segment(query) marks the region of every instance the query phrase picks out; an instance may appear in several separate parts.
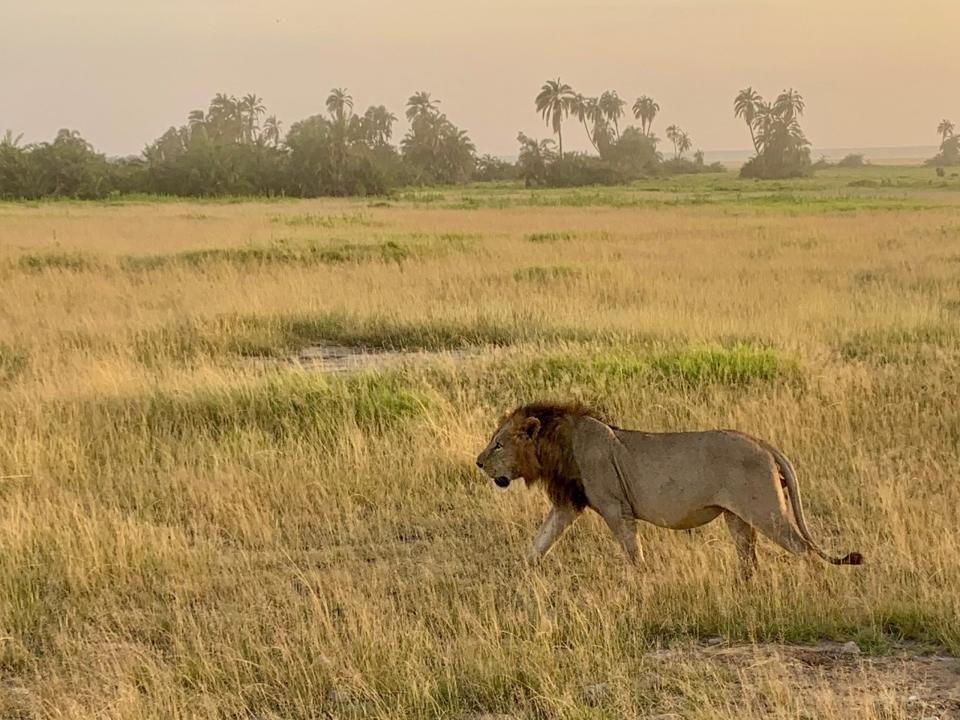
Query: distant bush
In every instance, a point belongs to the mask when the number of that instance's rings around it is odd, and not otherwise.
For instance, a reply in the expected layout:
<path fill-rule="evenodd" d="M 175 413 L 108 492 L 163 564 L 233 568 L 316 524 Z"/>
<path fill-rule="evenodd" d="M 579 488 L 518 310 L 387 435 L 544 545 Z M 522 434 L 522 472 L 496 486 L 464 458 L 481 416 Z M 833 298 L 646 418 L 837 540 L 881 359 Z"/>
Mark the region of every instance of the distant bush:
<path fill-rule="evenodd" d="M 544 178 L 544 184 L 549 187 L 570 187 L 592 185 L 615 185 L 625 183 L 629 178 L 626 172 L 611 163 L 601 159 L 577 153 L 570 153 L 547 166 Z"/>
<path fill-rule="evenodd" d="M 837 163 L 837 167 L 846 168 L 853 168 L 862 167 L 867 164 L 863 154 L 848 154 Z"/>
<path fill-rule="evenodd" d="M 808 148 L 798 148 L 779 157 L 774 158 L 763 155 L 756 156 L 747 161 L 741 168 L 740 175 L 745 178 L 779 179 L 797 177 L 805 177 L 812 174 L 813 169 Z"/>
<path fill-rule="evenodd" d="M 488 154 L 477 158 L 473 179 L 480 181 L 507 181 L 519 179 L 519 172 L 517 166 L 514 164 Z"/>
<path fill-rule="evenodd" d="M 950 135 L 944 139 L 940 147 L 940 152 L 935 156 L 924 163 L 929 166 L 951 166 L 960 165 L 960 135 Z"/>
<path fill-rule="evenodd" d="M 661 167 L 661 158 L 656 149 L 656 140 L 650 136 L 642 133 L 637 127 L 629 126 L 624 129 L 619 139 L 612 140 L 607 137 L 602 137 L 599 146 L 601 158 L 609 163 L 622 173 L 625 178 L 629 180 L 641 177 L 655 175 Z"/>
<path fill-rule="evenodd" d="M 671 175 L 688 174 L 726 172 L 726 168 L 721 162 L 715 162 L 707 165 L 702 162 L 696 162 L 684 157 L 679 157 L 666 160 L 660 165 L 659 172 L 665 175 Z"/>

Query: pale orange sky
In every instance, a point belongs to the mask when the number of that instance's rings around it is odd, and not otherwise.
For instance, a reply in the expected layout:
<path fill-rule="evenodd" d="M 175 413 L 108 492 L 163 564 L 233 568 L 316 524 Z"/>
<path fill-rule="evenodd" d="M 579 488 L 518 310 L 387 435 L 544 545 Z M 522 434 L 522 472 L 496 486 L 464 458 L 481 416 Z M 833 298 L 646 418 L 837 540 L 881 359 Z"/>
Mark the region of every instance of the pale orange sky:
<path fill-rule="evenodd" d="M 498 0 L 468 4 L 453 0 L 275 0 L 271 2 L 236 0 L 2 0 L 0 52 L 0 128 L 23 132 L 27 141 L 51 138 L 59 127 L 73 127 L 107 154 L 135 153 L 171 125 L 184 123 L 188 110 L 205 107 L 212 94 L 257 92 L 285 124 L 321 111 L 330 87 L 348 87 L 359 110 L 381 102 L 402 117 L 404 100 L 415 90 L 429 90 L 454 122 L 468 130 L 481 153 L 514 154 L 518 130 L 544 137 L 550 133 L 534 111 L 533 99 L 544 79 L 558 76 L 586 95 L 614 88 L 631 103 L 639 94 L 651 94 L 662 105 L 654 129 L 662 138 L 666 125 L 678 123 L 703 150 L 748 148 L 746 127 L 731 116 L 732 97 L 748 84 L 768 97 L 791 85 L 806 97 L 805 130 L 816 147 L 933 145 L 936 125 L 943 116 L 960 122 L 959 0 L 806 0 L 602 0 L 598 2 Z M 572 148 L 586 146 L 584 130 L 571 121 L 566 125 L 565 144 Z"/>

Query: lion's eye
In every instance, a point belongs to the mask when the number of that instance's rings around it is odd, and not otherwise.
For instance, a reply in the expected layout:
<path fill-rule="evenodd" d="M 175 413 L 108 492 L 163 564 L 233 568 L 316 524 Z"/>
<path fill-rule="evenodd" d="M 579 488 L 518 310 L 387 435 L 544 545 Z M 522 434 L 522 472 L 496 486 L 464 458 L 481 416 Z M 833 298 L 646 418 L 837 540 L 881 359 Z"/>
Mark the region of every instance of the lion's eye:
<path fill-rule="evenodd" d="M 501 442 L 499 441 L 497 441 L 494 447 L 494 450 L 497 450 L 502 448 L 503 447 Z"/>

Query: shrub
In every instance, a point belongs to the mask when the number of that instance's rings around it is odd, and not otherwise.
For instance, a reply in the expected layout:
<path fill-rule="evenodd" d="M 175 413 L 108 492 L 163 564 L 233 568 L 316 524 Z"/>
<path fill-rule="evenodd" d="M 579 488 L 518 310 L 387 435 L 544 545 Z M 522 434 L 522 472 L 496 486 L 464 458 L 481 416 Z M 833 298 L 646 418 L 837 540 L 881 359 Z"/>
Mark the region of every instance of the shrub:
<path fill-rule="evenodd" d="M 665 175 L 709 173 L 721 173 L 726 172 L 726 168 L 721 162 L 715 162 L 708 165 L 695 162 L 683 157 L 678 157 L 666 160 L 660 166 L 660 172 Z"/>
<path fill-rule="evenodd" d="M 837 167 L 848 168 L 853 168 L 862 167 L 867 164 L 863 154 L 857 154 L 849 154 L 845 156 L 837 163 Z"/>
<path fill-rule="evenodd" d="M 519 175 L 517 166 L 500 158 L 487 154 L 477 158 L 474 174 L 474 179 L 481 181 L 506 181 L 518 179 Z"/>
<path fill-rule="evenodd" d="M 572 187 L 588 185 L 615 185 L 625 183 L 629 178 L 624 171 L 607 161 L 597 158 L 577 153 L 570 153 L 550 164 L 546 168 L 544 184 L 550 187 Z"/>

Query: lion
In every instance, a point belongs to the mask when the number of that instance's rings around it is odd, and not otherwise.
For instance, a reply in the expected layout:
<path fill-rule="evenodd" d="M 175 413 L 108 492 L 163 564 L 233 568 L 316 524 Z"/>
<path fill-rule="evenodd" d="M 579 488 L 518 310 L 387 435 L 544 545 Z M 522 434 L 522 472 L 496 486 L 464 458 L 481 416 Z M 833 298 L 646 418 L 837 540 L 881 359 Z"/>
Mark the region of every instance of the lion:
<path fill-rule="evenodd" d="M 537 402 L 518 407 L 503 418 L 486 448 L 478 456 L 475 464 L 501 488 L 522 477 L 528 486 L 542 485 L 553 506 L 536 535 L 527 559 L 537 563 L 587 507 L 599 513 L 631 562 L 641 563 L 644 555 L 635 535 L 637 519 L 670 529 L 690 529 L 705 525 L 722 514 L 735 544 L 743 575 L 750 576 L 757 563 L 756 546 L 757 530 L 794 555 L 813 553 L 833 565 L 861 565 L 863 557 L 856 551 L 839 558 L 826 554 L 813 539 L 804 517 L 796 474 L 786 456 L 767 443 L 733 430 L 660 433 L 625 430 L 605 423 L 597 413 L 578 403 Z"/>

